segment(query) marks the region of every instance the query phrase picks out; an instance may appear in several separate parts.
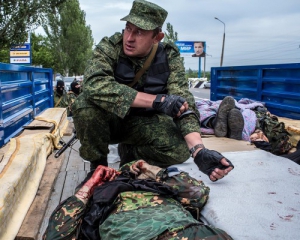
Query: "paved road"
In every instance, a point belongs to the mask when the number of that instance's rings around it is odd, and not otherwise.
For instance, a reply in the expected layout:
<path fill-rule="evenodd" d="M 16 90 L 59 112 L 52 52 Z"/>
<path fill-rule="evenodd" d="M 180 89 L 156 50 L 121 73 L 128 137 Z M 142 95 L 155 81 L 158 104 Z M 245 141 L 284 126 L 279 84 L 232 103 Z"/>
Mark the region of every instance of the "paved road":
<path fill-rule="evenodd" d="M 198 100 L 196 99 L 203 98 L 210 99 L 210 89 L 198 88 L 190 88 L 190 92 L 194 95 L 196 101 Z"/>

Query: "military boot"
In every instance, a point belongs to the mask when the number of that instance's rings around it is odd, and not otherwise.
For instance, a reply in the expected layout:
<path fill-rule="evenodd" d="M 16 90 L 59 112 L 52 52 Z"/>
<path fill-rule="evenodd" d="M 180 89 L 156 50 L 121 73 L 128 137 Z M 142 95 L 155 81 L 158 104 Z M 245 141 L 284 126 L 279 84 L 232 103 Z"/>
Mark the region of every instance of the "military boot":
<path fill-rule="evenodd" d="M 228 137 L 234 139 L 238 140 L 242 140 L 242 134 L 244 126 L 244 119 L 240 110 L 236 109 L 233 109 L 229 111 L 228 116 Z"/>
<path fill-rule="evenodd" d="M 228 114 L 231 109 L 235 108 L 235 103 L 234 98 L 230 97 L 232 96 L 226 96 L 222 101 L 218 109 L 218 110 L 215 121 L 214 122 L 214 128 L 215 136 L 220 137 L 225 137 L 227 134 L 227 124 Z"/>
<path fill-rule="evenodd" d="M 129 144 L 121 143 L 119 143 L 118 146 L 118 152 L 120 159 L 120 167 L 127 163 L 128 163 L 134 160 L 138 160 L 134 157 L 133 148 L 133 146 Z"/>
<path fill-rule="evenodd" d="M 108 166 L 108 164 L 107 157 L 103 157 L 102 159 L 94 161 L 90 161 L 90 171 L 94 171 L 99 165 Z"/>

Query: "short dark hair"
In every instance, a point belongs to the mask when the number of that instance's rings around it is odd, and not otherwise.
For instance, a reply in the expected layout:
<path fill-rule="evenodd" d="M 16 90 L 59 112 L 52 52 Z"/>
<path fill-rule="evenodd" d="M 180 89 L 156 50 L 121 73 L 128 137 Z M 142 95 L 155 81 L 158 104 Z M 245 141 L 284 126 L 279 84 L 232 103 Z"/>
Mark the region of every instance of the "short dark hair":
<path fill-rule="evenodd" d="M 160 33 L 161 31 L 162 33 L 162 28 L 160 27 L 158 27 L 154 29 L 153 32 L 153 37 L 154 37 Z"/>

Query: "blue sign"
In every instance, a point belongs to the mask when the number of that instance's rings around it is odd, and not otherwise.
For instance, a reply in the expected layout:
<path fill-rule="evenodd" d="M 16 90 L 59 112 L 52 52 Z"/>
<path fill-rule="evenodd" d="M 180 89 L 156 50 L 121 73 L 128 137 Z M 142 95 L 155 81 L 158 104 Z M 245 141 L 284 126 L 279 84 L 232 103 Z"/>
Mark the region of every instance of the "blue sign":
<path fill-rule="evenodd" d="M 27 50 L 27 51 L 31 49 L 31 44 L 29 43 L 23 43 L 25 44 L 17 45 L 18 44 L 11 46 L 10 50 Z"/>
<path fill-rule="evenodd" d="M 181 41 L 176 41 L 175 43 L 179 49 L 180 51 L 180 53 L 193 53 L 194 51 L 194 42 L 186 41 L 185 42 Z"/>
<path fill-rule="evenodd" d="M 176 41 L 175 43 L 179 49 L 180 53 L 183 54 L 189 54 L 194 57 L 203 57 L 205 56 L 206 48 L 206 42 L 204 41 Z"/>

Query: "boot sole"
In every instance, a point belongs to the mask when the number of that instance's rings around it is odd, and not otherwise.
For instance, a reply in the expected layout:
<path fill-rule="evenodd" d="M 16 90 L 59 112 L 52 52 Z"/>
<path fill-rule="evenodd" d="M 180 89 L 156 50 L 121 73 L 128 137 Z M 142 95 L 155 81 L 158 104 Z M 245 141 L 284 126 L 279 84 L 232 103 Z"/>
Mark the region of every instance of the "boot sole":
<path fill-rule="evenodd" d="M 229 134 L 229 138 L 238 140 L 242 140 L 242 134 L 244 126 L 244 120 L 241 112 L 237 109 L 233 109 L 229 111 L 228 116 L 228 124 Z"/>
<path fill-rule="evenodd" d="M 225 137 L 227 134 L 227 119 L 229 111 L 235 107 L 235 102 L 233 97 L 227 96 L 222 101 L 219 107 L 216 118 L 216 124 L 214 127 L 215 136 L 220 137 Z"/>

